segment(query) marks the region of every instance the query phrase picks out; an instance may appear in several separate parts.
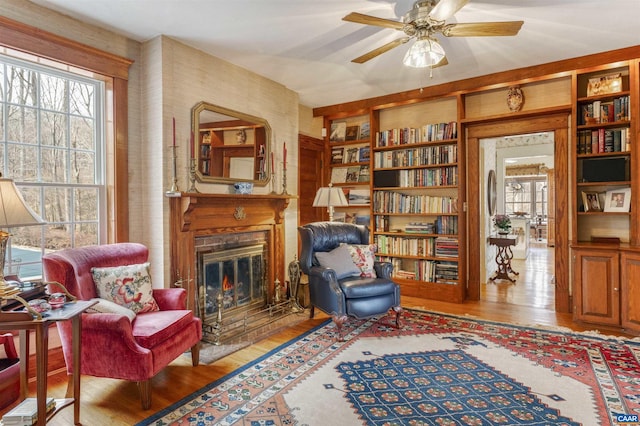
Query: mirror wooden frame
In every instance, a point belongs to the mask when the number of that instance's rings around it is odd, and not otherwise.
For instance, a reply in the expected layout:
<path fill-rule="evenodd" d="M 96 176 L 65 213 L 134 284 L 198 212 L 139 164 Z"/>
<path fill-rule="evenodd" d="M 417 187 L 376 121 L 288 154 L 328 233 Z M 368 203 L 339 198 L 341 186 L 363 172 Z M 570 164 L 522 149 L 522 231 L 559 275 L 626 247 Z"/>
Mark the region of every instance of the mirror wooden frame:
<path fill-rule="evenodd" d="M 487 193 L 488 211 L 490 216 L 494 215 L 496 211 L 497 195 L 497 188 L 496 175 L 493 169 L 489 171 L 487 185 Z"/>
<path fill-rule="evenodd" d="M 194 142 L 192 156 L 195 162 L 195 172 L 197 180 L 204 183 L 221 183 L 232 184 L 238 182 L 251 182 L 257 186 L 266 186 L 269 182 L 272 171 L 267 157 L 271 151 L 272 130 L 269 124 L 265 119 L 202 101 L 196 104 L 191 111 Z M 252 179 L 247 176 L 241 177 L 231 177 L 231 170 L 235 163 L 240 163 L 249 157 L 253 157 L 253 170 L 246 171 L 247 167 L 241 166 L 245 173 L 251 173 Z M 203 114 L 207 114 L 210 118 L 202 121 Z"/>

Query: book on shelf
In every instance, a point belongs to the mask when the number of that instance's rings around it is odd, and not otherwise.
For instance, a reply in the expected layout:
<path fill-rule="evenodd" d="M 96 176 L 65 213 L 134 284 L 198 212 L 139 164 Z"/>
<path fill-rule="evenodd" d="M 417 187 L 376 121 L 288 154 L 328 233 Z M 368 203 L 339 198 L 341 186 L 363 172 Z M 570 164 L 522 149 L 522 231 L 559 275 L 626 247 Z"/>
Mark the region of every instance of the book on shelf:
<path fill-rule="evenodd" d="M 2 418 L 2 421 L 5 426 L 24 425 L 31 426 L 37 422 L 37 398 L 26 398 L 25 400 L 5 414 Z M 55 398 L 49 397 L 46 401 L 46 408 L 47 412 L 52 411 L 56 406 Z"/>
<path fill-rule="evenodd" d="M 358 149 L 357 147 L 353 147 L 351 148 L 347 148 L 346 150 L 344 159 L 344 163 L 354 163 L 358 162 Z"/>
<path fill-rule="evenodd" d="M 347 167 L 335 167 L 332 169 L 331 178 L 331 183 L 345 183 L 347 178 Z"/>
<path fill-rule="evenodd" d="M 411 222 L 405 225 L 404 231 L 407 233 L 435 233 L 435 224 L 427 222 Z"/>
<path fill-rule="evenodd" d="M 330 142 L 344 142 L 346 137 L 346 130 L 347 126 L 346 122 L 333 122 L 331 125 Z"/>
<path fill-rule="evenodd" d="M 370 160 L 370 147 L 368 146 L 363 146 L 365 147 L 360 147 L 358 153 L 358 161 L 361 162 L 369 162 Z"/>
<path fill-rule="evenodd" d="M 360 171 L 360 166 L 352 166 L 347 168 L 347 170 L 345 180 L 346 183 L 353 183 L 358 182 Z"/>
<path fill-rule="evenodd" d="M 628 121 L 630 116 L 630 110 L 629 95 L 617 97 L 609 101 L 598 100 L 584 104 L 581 104 L 581 114 L 578 118 L 578 125 L 591 125 L 603 123 L 607 123 L 624 121 Z"/>
<path fill-rule="evenodd" d="M 353 141 L 358 139 L 359 133 L 359 126 L 357 125 L 348 125 L 350 126 L 346 126 L 345 135 L 345 140 L 348 141 Z"/>
<path fill-rule="evenodd" d="M 358 139 L 368 139 L 370 135 L 370 123 L 368 122 L 363 122 L 359 127 L 359 134 Z"/>
<path fill-rule="evenodd" d="M 359 171 L 358 182 L 369 182 L 370 180 L 370 170 L 369 165 L 361 165 Z"/>
<path fill-rule="evenodd" d="M 366 205 L 370 204 L 370 194 L 369 189 L 351 189 L 349 192 L 348 199 L 349 205 Z"/>
<path fill-rule="evenodd" d="M 344 149 L 341 147 L 335 147 L 331 149 L 331 163 L 334 164 L 338 164 L 343 163 L 344 157 Z"/>

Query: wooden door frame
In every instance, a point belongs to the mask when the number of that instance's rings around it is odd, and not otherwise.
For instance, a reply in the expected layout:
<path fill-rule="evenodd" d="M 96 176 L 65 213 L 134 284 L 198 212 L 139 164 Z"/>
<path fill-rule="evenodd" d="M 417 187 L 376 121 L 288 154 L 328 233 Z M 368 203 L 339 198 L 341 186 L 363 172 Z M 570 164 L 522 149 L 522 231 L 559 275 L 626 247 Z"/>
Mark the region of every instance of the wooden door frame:
<path fill-rule="evenodd" d="M 556 239 L 554 249 L 555 271 L 555 311 L 560 312 L 570 312 L 569 265 L 570 254 L 569 239 L 569 175 L 568 171 L 569 161 L 569 145 L 570 107 L 546 111 L 522 113 L 512 117 L 500 117 L 475 121 L 466 119 L 463 123 L 463 130 L 466 135 L 467 159 L 467 175 L 469 182 L 476 182 L 480 179 L 479 148 L 480 139 L 501 137 L 507 135 L 513 135 L 543 132 L 554 132 L 555 205 L 555 231 Z M 468 245 L 468 268 L 467 299 L 472 300 L 480 300 L 480 261 L 485 262 L 480 257 L 480 215 L 481 207 L 480 203 L 481 195 L 475 185 L 468 185 Z"/>

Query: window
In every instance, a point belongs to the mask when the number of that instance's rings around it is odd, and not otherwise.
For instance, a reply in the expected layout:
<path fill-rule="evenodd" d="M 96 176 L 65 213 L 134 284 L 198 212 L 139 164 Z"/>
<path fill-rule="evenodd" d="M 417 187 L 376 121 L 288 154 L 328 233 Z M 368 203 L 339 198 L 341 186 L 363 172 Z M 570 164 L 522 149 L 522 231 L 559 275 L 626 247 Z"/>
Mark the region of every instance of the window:
<path fill-rule="evenodd" d="M 106 223 L 106 197 L 103 159 L 105 150 L 104 123 L 104 107 L 105 87 L 103 81 L 7 56 L 0 56 L 0 170 L 3 176 L 14 180 L 28 205 L 45 220 L 46 225 L 9 229 L 12 234 L 6 256 L 5 274 L 14 274 L 24 278 L 42 276 L 41 257 L 46 251 L 105 242 Z"/>
<path fill-rule="evenodd" d="M 539 217 L 546 217 L 548 204 L 547 182 L 546 177 L 521 176 L 517 178 L 505 178 L 505 214 L 510 215 L 517 213 L 523 213 L 532 218 Z"/>

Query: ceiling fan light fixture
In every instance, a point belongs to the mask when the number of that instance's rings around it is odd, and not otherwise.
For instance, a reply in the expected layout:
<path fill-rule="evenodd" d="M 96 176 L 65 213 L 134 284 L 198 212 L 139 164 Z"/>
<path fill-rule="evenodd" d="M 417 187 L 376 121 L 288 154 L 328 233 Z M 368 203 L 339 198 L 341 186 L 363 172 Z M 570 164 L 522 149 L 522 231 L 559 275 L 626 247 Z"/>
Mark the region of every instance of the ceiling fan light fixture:
<path fill-rule="evenodd" d="M 445 56 L 444 50 L 437 40 L 436 40 L 427 36 L 417 40 L 406 53 L 403 60 L 404 65 L 416 68 L 421 68 L 432 67 L 439 63 Z"/>

